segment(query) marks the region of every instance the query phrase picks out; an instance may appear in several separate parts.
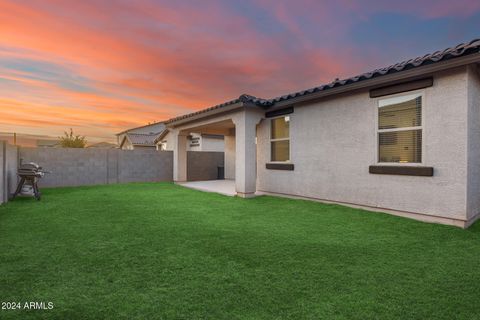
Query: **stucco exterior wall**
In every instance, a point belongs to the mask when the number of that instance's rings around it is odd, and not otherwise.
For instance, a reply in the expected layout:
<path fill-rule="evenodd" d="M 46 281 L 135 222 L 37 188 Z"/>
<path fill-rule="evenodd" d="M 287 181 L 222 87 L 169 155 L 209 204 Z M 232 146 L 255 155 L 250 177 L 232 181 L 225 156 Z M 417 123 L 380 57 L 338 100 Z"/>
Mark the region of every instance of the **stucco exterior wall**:
<path fill-rule="evenodd" d="M 192 145 L 192 141 L 189 139 L 187 139 L 187 151 L 196 151 L 219 152 L 224 152 L 224 139 L 211 138 L 203 136 L 197 133 L 192 133 L 191 135 L 196 138 L 198 138 L 199 145 Z M 165 150 L 172 151 L 174 148 L 174 137 L 171 131 L 156 144 L 159 149 L 159 144 L 164 143 L 165 145 Z"/>
<path fill-rule="evenodd" d="M 192 151 L 215 152 L 224 152 L 224 140 L 220 138 L 213 138 L 206 135 L 201 134 L 197 133 L 191 133 L 190 136 L 191 136 L 187 141 L 187 151 Z M 171 148 L 166 150 L 172 150 Z"/>
<path fill-rule="evenodd" d="M 480 213 L 480 77 L 479 70 L 475 67 L 470 67 L 468 70 L 468 172 L 467 195 L 467 218 L 472 219 Z"/>
<path fill-rule="evenodd" d="M 5 141 L 0 141 L 0 204 L 7 202 L 9 198 L 14 192 L 16 188 L 17 184 L 17 178 L 18 156 L 18 148 L 15 146 L 9 144 Z"/>
<path fill-rule="evenodd" d="M 134 147 L 128 139 L 127 138 L 121 147 L 122 150 L 133 150 L 134 148 Z"/>
<path fill-rule="evenodd" d="M 6 142 L 4 141 L 0 141 L 0 204 L 4 203 L 9 199 L 5 196 L 7 196 L 6 179 L 6 170 L 5 172 L 6 156 L 5 148 Z"/>
<path fill-rule="evenodd" d="M 191 133 L 187 139 L 187 151 L 202 151 L 202 138 L 200 134 L 196 133 Z"/>
<path fill-rule="evenodd" d="M 160 150 L 162 144 L 163 144 L 165 148 L 164 150 L 171 151 L 174 149 L 174 135 L 171 133 L 173 132 L 169 132 L 159 141 L 156 143 L 157 150 Z"/>
<path fill-rule="evenodd" d="M 6 164 L 5 169 L 7 181 L 6 186 L 8 197 L 13 194 L 17 186 L 18 180 L 17 176 L 18 162 L 18 147 L 7 143 L 6 146 Z"/>
<path fill-rule="evenodd" d="M 225 148 L 225 146 L 224 139 L 216 137 L 210 137 L 207 135 L 202 135 L 201 140 L 201 151 L 216 152 L 224 152 Z"/>
<path fill-rule="evenodd" d="M 369 174 L 368 167 L 376 163 L 376 116 L 377 100 L 369 97 L 368 90 L 342 95 L 301 106 L 295 106 L 295 111 L 290 116 L 290 136 L 291 162 L 295 167 L 294 171 L 268 170 L 264 167 L 270 157 L 269 133 L 270 123 L 269 119 L 263 120 L 258 127 L 257 164 L 257 189 L 261 191 L 280 193 L 389 209 L 456 219 L 466 220 L 467 140 L 466 122 L 468 109 L 467 96 L 467 69 L 463 67 L 457 69 L 435 74 L 433 87 L 423 89 L 425 96 L 424 107 L 424 134 L 423 165 L 434 167 L 434 177 L 382 175 Z"/>
<path fill-rule="evenodd" d="M 224 162 L 225 164 L 225 179 L 235 179 L 235 136 L 225 136 L 225 154 L 224 152 L 225 158 Z"/>

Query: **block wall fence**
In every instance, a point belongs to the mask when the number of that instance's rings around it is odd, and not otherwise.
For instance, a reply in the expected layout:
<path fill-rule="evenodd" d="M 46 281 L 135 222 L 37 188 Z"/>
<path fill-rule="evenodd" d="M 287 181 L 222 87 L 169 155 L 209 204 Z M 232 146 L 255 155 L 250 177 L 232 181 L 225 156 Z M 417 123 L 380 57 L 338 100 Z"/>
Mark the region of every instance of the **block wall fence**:
<path fill-rule="evenodd" d="M 53 187 L 76 186 L 137 182 L 156 182 L 173 180 L 173 151 L 158 151 L 150 149 L 125 150 L 115 149 L 95 149 L 39 148 L 17 147 L 10 145 L 4 141 L 0 141 L 0 204 L 6 202 L 17 186 L 17 168 L 20 163 L 34 162 L 42 166 L 44 170 L 49 171 L 39 182 L 39 187 Z M 224 165 L 224 152 L 213 152 L 189 151 L 187 155 L 187 177 L 189 181 L 200 180 L 212 180 L 217 179 L 218 168 Z"/>

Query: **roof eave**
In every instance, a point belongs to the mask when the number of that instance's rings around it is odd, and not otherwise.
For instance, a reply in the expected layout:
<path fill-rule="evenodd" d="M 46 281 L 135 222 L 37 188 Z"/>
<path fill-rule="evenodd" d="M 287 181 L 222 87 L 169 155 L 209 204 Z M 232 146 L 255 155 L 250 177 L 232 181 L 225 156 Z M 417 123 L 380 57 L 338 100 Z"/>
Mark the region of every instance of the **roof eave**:
<path fill-rule="evenodd" d="M 426 65 L 381 76 L 356 82 L 309 94 L 292 98 L 282 101 L 275 102 L 274 106 L 270 109 L 274 110 L 295 104 L 306 102 L 317 99 L 351 91 L 373 87 L 381 85 L 387 85 L 401 80 L 430 75 L 437 72 L 474 63 L 480 62 L 480 53 L 475 53 L 463 57 L 442 61 Z"/>
<path fill-rule="evenodd" d="M 155 145 L 163 139 L 170 131 L 169 129 L 165 129 L 154 141 L 154 143 Z"/>
<path fill-rule="evenodd" d="M 209 117 L 225 113 L 234 111 L 251 104 L 246 104 L 242 102 L 237 102 L 232 104 L 214 109 L 200 113 L 181 119 L 169 122 L 166 124 L 167 128 L 174 128 L 184 124 L 188 123 Z"/>

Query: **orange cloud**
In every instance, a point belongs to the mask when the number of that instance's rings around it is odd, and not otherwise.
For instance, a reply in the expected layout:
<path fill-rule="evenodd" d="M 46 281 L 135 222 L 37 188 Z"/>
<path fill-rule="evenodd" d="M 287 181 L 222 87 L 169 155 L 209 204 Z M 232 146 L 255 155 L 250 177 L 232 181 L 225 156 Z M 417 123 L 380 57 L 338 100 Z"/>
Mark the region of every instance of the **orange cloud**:
<path fill-rule="evenodd" d="M 78 128 L 79 133 L 104 139 L 111 139 L 114 133 L 131 127 L 165 119 L 225 101 L 246 93 L 268 98 L 330 81 L 335 77 L 348 76 L 364 70 L 364 66 L 371 63 L 360 56 L 354 46 L 342 44 L 336 40 L 346 38 L 350 24 L 346 22 L 361 16 L 369 16 L 356 0 L 333 2 L 304 0 L 298 5 L 285 1 L 262 0 L 247 2 L 209 0 L 189 3 L 141 0 L 129 2 L 55 0 L 47 1 L 33 0 L 26 2 L 0 0 L 0 131 L 7 130 L 49 133 L 55 136 L 70 127 Z M 435 17 L 453 8 L 445 1 L 440 1 Z M 468 10 L 476 10 L 478 6 L 472 1 L 464 1 Z M 395 3 L 397 10 L 404 11 L 408 6 Z M 378 6 L 382 11 L 387 5 L 378 2 Z M 252 5 L 251 12 L 243 10 Z"/>

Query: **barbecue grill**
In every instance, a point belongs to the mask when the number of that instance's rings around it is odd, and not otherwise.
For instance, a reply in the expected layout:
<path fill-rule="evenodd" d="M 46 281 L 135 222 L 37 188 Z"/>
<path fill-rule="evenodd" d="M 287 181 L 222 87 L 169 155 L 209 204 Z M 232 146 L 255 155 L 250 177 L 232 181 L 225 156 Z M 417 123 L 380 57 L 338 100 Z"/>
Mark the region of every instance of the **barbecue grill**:
<path fill-rule="evenodd" d="M 18 195 L 34 196 L 36 200 L 41 200 L 41 194 L 38 188 L 38 180 L 43 177 L 46 172 L 36 163 L 30 162 L 31 163 L 21 164 L 19 167 L 17 173 L 20 179 L 16 190 L 12 197 L 13 199 Z"/>

